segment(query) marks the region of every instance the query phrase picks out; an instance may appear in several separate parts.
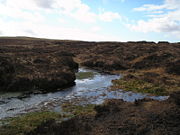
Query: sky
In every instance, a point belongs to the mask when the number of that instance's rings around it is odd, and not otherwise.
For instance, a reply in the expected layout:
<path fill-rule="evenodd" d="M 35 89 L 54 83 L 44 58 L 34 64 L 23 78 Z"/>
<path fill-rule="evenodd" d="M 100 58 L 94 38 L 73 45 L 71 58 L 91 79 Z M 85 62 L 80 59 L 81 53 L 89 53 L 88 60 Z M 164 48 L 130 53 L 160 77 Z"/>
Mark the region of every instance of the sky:
<path fill-rule="evenodd" d="M 180 0 L 0 0 L 0 36 L 26 36 L 43 38 L 60 39 L 82 40 L 91 41 L 155 41 L 155 42 L 159 41 L 180 42 Z"/>

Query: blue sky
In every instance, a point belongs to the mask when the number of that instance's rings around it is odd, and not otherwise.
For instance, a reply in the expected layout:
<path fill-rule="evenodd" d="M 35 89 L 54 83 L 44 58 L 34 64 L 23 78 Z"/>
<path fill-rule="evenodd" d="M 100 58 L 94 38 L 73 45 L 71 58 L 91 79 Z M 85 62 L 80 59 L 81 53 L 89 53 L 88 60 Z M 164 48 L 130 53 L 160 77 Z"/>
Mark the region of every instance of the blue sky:
<path fill-rule="evenodd" d="M 179 42 L 180 38 L 180 0 L 111 0 L 0 0 L 0 36 L 27 36 L 47 38 L 58 39 L 71 39 L 76 40 L 99 41 L 137 41 L 141 40 L 154 41 L 162 41 Z"/>

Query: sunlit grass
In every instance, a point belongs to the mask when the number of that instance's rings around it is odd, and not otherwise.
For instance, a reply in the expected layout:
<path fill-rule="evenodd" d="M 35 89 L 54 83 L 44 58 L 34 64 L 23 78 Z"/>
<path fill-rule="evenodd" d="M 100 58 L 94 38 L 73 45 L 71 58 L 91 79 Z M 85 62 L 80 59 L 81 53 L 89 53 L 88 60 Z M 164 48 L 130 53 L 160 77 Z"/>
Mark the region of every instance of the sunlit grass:
<path fill-rule="evenodd" d="M 122 78 L 123 79 L 115 80 L 114 79 L 113 83 L 112 89 L 122 89 L 128 91 L 132 91 L 142 93 L 147 93 L 155 95 L 167 95 L 168 93 L 165 87 L 156 85 L 151 83 L 145 82 L 147 81 L 133 79 L 125 80 Z"/>

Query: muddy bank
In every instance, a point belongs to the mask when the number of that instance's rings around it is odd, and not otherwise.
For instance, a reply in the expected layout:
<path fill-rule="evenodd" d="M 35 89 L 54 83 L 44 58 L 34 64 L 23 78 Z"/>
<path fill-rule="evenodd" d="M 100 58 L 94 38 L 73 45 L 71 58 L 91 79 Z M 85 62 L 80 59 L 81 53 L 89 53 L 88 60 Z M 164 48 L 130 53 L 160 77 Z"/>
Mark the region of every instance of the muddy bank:
<path fill-rule="evenodd" d="M 31 132 L 27 135 L 47 135 L 51 134 L 56 135 L 113 135 L 125 135 L 136 134 L 141 135 L 139 134 L 146 135 L 164 134 L 171 135 L 169 134 L 178 135 L 180 132 L 180 123 L 179 119 L 180 117 L 179 98 L 179 94 L 176 93 L 175 95 L 171 96 L 171 98 L 166 101 L 161 102 L 145 99 L 137 101 L 134 103 L 123 102 L 122 100 L 109 100 L 102 105 L 94 107 L 95 113 L 80 115 L 69 120 L 64 121 L 61 123 L 59 123 L 54 120 L 47 121 Z"/>

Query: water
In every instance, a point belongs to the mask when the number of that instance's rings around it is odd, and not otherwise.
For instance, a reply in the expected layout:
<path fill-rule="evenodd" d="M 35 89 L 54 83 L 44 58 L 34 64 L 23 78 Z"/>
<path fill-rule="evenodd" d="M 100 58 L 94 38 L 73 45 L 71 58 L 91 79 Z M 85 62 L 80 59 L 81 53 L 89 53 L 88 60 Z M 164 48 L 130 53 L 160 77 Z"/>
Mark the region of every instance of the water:
<path fill-rule="evenodd" d="M 136 93 L 130 92 L 126 92 L 122 90 L 118 90 L 114 91 L 109 90 L 108 87 L 112 85 L 111 81 L 120 78 L 120 76 L 118 75 L 112 75 L 100 73 L 97 71 L 83 68 L 79 68 L 79 72 L 91 72 L 95 75 L 92 78 L 92 76 L 88 78 L 82 79 L 76 79 L 76 85 L 70 88 L 66 89 L 65 90 L 56 92 L 44 94 L 31 94 L 27 97 L 21 98 L 17 98 L 22 96 L 23 93 L 0 93 L 0 119 L 7 117 L 11 117 L 25 113 L 34 111 L 45 110 L 50 110 L 59 112 L 61 109 L 60 105 L 66 102 L 69 102 L 77 104 L 100 104 L 104 102 L 104 100 L 109 99 L 123 99 L 124 101 L 133 102 L 138 99 L 149 98 L 157 100 L 165 100 L 169 97 L 165 96 L 150 96 L 146 94 Z"/>

